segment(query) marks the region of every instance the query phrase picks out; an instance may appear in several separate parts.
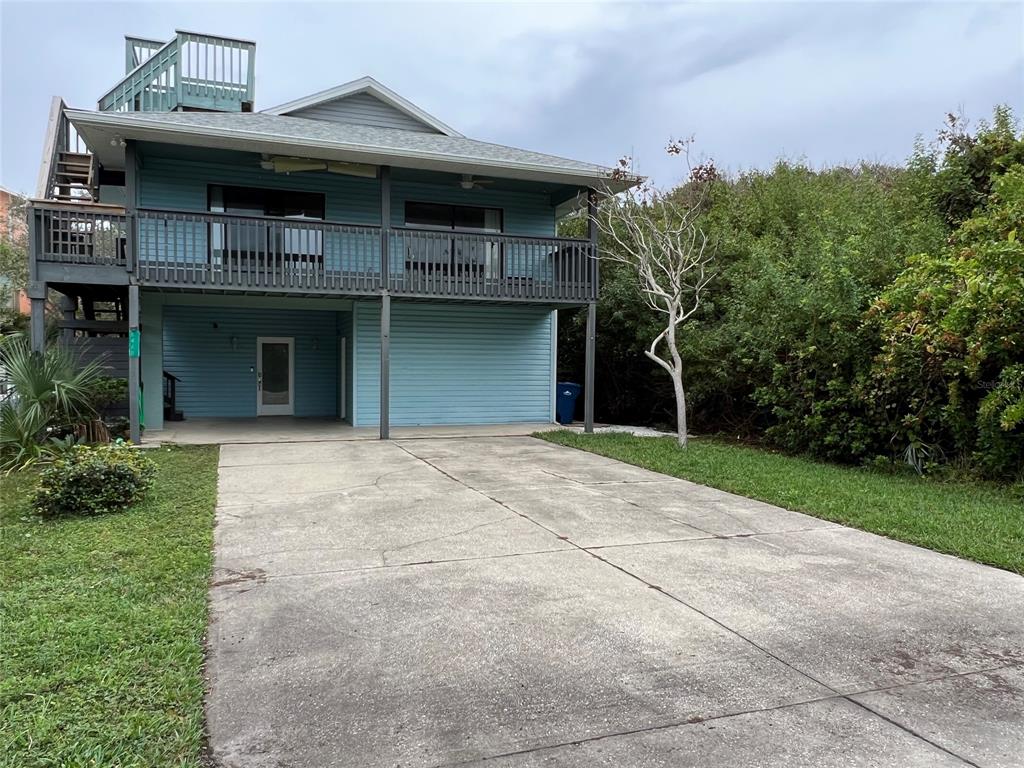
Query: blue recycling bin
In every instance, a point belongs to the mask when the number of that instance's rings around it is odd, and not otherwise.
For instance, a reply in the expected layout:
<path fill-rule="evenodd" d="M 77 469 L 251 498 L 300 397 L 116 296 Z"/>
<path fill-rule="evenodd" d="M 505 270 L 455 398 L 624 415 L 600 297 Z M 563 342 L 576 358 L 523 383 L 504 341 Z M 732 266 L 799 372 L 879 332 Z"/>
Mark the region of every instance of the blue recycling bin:
<path fill-rule="evenodd" d="M 556 404 L 557 420 L 559 424 L 567 425 L 572 423 L 573 419 L 576 401 L 582 389 L 581 385 L 569 382 L 559 382 L 557 385 L 557 399 Z"/>

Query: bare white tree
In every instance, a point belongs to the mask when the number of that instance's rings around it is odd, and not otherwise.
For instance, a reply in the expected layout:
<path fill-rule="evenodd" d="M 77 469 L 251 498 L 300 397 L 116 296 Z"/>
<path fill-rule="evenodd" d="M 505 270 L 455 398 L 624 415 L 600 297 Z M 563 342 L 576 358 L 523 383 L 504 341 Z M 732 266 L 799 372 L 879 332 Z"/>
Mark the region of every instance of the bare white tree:
<path fill-rule="evenodd" d="M 710 267 L 713 257 L 706 235 L 699 223 L 709 182 L 717 176 L 713 165 L 705 164 L 691 170 L 687 188 L 663 193 L 644 181 L 619 194 L 607 194 L 602 201 L 597 219 L 599 229 L 614 246 L 600 257 L 626 265 L 636 276 L 641 294 L 650 309 L 664 316 L 664 326 L 645 351 L 646 356 L 662 367 L 671 377 L 675 395 L 677 415 L 677 436 L 680 447 L 687 447 L 687 414 L 682 361 L 678 344 L 678 327 L 698 310 L 703 293 L 712 277 Z M 685 153 L 687 142 L 669 144 L 669 154 Z M 623 161 L 620 173 L 627 173 L 628 161 Z"/>

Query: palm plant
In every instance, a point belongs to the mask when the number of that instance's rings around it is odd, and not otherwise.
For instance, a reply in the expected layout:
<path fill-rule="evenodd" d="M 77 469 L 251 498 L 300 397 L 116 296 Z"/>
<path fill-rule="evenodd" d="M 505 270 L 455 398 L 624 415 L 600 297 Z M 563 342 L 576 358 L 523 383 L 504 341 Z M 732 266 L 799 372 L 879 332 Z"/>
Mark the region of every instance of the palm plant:
<path fill-rule="evenodd" d="M 50 438 L 47 431 L 51 427 L 75 424 L 95 416 L 91 405 L 92 389 L 104 371 L 96 362 L 83 363 L 67 349 L 56 344 L 49 346 L 43 355 L 33 352 L 25 339 L 19 336 L 9 336 L 0 340 L 0 358 L 13 394 L 0 404 L 0 470 L 9 472 L 29 465 L 50 455 L 58 449 L 60 443 Z"/>

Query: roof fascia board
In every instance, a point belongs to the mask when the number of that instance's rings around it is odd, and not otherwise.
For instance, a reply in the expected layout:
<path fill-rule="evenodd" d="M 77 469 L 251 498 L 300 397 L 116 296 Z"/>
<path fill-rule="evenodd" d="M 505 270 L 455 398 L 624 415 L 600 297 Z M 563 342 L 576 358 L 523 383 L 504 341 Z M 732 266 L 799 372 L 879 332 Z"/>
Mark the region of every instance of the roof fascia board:
<path fill-rule="evenodd" d="M 362 93 L 368 93 L 413 118 L 437 130 L 442 134 L 455 137 L 463 137 L 463 135 L 371 77 L 365 77 L 261 111 L 267 114 L 278 115 L 286 115 L 296 111 L 337 99 Z"/>

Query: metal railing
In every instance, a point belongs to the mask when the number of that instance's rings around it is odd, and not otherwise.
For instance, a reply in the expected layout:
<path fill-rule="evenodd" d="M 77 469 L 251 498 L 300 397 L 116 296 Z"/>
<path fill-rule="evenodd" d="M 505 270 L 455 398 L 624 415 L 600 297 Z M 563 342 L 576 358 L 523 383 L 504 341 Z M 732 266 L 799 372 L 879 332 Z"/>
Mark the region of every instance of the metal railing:
<path fill-rule="evenodd" d="M 423 298 L 552 302 L 585 302 L 597 297 L 596 262 L 590 241 L 565 238 L 520 236 L 400 227 L 387 228 L 312 220 L 138 208 L 131 216 L 109 206 L 34 204 L 36 246 L 32 254 L 40 261 L 125 267 L 137 275 L 141 285 L 174 289 L 339 295 L 378 294 L 385 289 L 396 296 Z"/>
<path fill-rule="evenodd" d="M 155 50 L 150 45 L 128 54 L 140 62 L 121 81 L 99 99 L 98 108 L 102 111 L 168 111 L 181 107 L 228 110 L 236 111 L 251 107 L 255 90 L 255 44 L 248 41 L 181 31 L 174 38 Z"/>
<path fill-rule="evenodd" d="M 31 209 L 34 220 L 35 243 L 33 243 L 33 257 L 38 261 L 65 264 L 77 264 L 127 267 L 128 218 L 120 208 L 81 203 L 44 205 L 36 202 Z"/>

